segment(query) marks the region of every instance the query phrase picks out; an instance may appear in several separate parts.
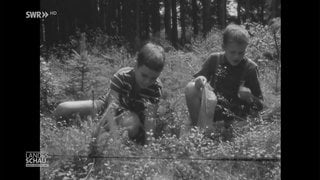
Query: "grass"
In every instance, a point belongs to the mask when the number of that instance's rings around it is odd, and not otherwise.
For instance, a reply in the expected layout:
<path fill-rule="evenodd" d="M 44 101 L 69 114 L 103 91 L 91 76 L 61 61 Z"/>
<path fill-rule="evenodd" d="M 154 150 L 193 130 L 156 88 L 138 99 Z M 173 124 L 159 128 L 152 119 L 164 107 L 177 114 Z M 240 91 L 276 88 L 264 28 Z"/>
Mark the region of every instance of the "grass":
<path fill-rule="evenodd" d="M 160 105 L 165 114 L 157 120 L 163 128 L 162 134 L 158 139 L 153 139 L 151 144 L 143 147 L 135 144 L 128 140 L 125 134 L 119 138 L 115 139 L 106 134 L 104 138 L 105 142 L 103 156 L 114 157 L 101 159 L 93 172 L 89 173 L 92 168 L 92 162 L 88 161 L 87 156 L 92 131 L 96 127 L 98 119 L 88 119 L 82 120 L 78 118 L 78 124 L 70 127 L 57 127 L 55 120 L 51 116 L 50 111 L 42 111 L 40 121 L 41 133 L 40 137 L 41 149 L 52 155 L 62 155 L 51 157 L 48 168 L 41 168 L 41 179 L 144 179 L 261 179 L 280 179 L 281 162 L 263 161 L 229 161 L 191 160 L 198 159 L 233 158 L 237 157 L 252 158 L 281 158 L 280 127 L 281 120 L 280 113 L 280 93 L 275 93 L 275 87 L 274 83 L 275 71 L 273 62 L 264 62 L 259 64 L 261 86 L 265 100 L 266 106 L 260 117 L 251 117 L 245 122 L 240 122 L 233 125 L 234 138 L 230 141 L 222 141 L 223 131 L 221 124 L 216 124 L 215 139 L 205 137 L 200 129 L 195 128 L 183 137 L 179 137 L 183 126 L 183 121 L 188 118 L 188 114 L 183 93 L 184 87 L 192 78 L 192 74 L 200 68 L 207 52 L 219 50 L 219 37 L 221 32 L 214 30 L 204 40 L 194 39 L 190 51 L 179 51 L 173 50 L 166 52 L 167 65 L 160 77 L 163 83 L 165 93 Z M 47 69 L 44 72 L 43 76 L 52 78 L 42 83 L 52 87 L 50 99 L 54 104 L 65 100 L 92 99 L 90 90 L 95 89 L 95 97 L 101 95 L 106 89 L 110 77 L 120 67 L 133 65 L 134 56 L 121 47 L 107 46 L 95 41 L 95 45 L 88 46 L 90 60 L 87 64 L 89 70 L 86 76 L 86 88 L 81 97 L 74 94 L 79 92 L 79 86 L 75 83 L 70 87 L 70 80 L 76 75 L 72 68 L 76 59 L 67 52 L 60 50 L 60 54 L 64 54 L 65 59 L 59 58 L 52 52 L 44 65 Z M 248 47 L 248 56 L 254 59 L 262 54 L 257 49 Z M 120 157 L 137 157 L 137 156 L 146 158 L 129 159 Z M 163 46 L 170 46 L 168 42 L 163 41 Z M 109 58 L 99 56 L 99 54 L 108 55 Z M 273 45 L 268 50 L 273 51 Z M 149 157 L 158 157 L 158 159 L 148 158 Z"/>

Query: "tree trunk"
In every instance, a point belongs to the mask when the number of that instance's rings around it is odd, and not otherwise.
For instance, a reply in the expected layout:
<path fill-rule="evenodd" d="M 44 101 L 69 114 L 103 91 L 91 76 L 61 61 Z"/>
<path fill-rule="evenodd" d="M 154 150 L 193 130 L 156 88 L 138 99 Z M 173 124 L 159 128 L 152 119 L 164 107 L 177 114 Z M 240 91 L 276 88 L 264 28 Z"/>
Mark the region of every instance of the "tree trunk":
<path fill-rule="evenodd" d="M 44 20 L 45 19 L 41 19 L 41 28 L 40 29 L 41 33 L 40 37 L 41 43 L 44 43 L 45 45 L 46 41 L 45 29 Z"/>
<path fill-rule="evenodd" d="M 198 35 L 199 30 L 198 25 L 198 9 L 197 0 L 192 0 L 192 19 L 193 31 L 194 35 Z"/>
<path fill-rule="evenodd" d="M 118 21 L 119 31 L 118 35 L 121 36 L 125 35 L 125 31 L 126 31 L 124 27 L 125 26 L 124 13 L 123 13 L 124 11 L 123 6 L 124 8 L 124 3 L 126 3 L 126 1 L 124 0 L 117 0 L 119 1 L 118 8 Z"/>
<path fill-rule="evenodd" d="M 135 9 L 135 31 L 136 29 L 135 36 L 135 50 L 139 50 L 140 48 L 140 0 L 136 0 Z"/>
<path fill-rule="evenodd" d="M 241 4 L 240 0 L 237 0 L 237 23 L 240 24 L 241 24 Z"/>
<path fill-rule="evenodd" d="M 150 15 L 149 11 L 150 7 L 149 2 L 150 4 L 149 0 L 143 0 L 143 4 L 142 2 L 143 8 L 143 20 L 142 24 L 143 30 L 142 39 L 147 39 L 149 38 L 150 30 Z"/>
<path fill-rule="evenodd" d="M 110 1 L 108 2 L 107 3 L 104 10 L 105 16 L 104 20 L 103 20 L 105 24 L 105 30 L 108 35 L 110 35 L 111 29 L 111 10 L 110 6 L 111 2 Z"/>
<path fill-rule="evenodd" d="M 226 0 L 221 0 L 220 3 L 220 7 L 219 12 L 220 16 L 219 14 L 220 18 L 219 18 L 220 20 L 220 24 L 222 29 L 226 27 Z"/>
<path fill-rule="evenodd" d="M 177 47 L 178 34 L 177 29 L 177 15 L 176 4 L 176 0 L 172 0 L 172 43 L 175 48 Z"/>
<path fill-rule="evenodd" d="M 280 0 L 272 0 L 271 5 L 271 19 L 276 17 L 280 16 L 280 7 L 279 9 L 280 4 Z"/>
<path fill-rule="evenodd" d="M 135 1 L 123 1 L 122 3 L 123 5 L 122 10 L 123 26 L 123 31 L 124 35 L 128 41 L 134 44 L 135 38 L 134 34 L 136 33 L 135 26 L 136 22 L 135 21 Z"/>
<path fill-rule="evenodd" d="M 164 0 L 165 6 L 165 15 L 164 20 L 165 22 L 164 21 L 165 27 L 165 33 L 166 39 L 171 40 L 171 0 Z"/>
<path fill-rule="evenodd" d="M 44 21 L 45 29 L 46 29 L 45 34 L 47 44 L 50 45 L 54 43 L 58 40 L 59 40 L 58 37 L 57 27 L 56 23 L 52 20 Z"/>
<path fill-rule="evenodd" d="M 128 27 L 129 21 L 129 15 L 130 11 L 128 5 L 128 1 L 122 1 L 121 11 L 122 25 L 123 30 L 122 33 L 125 37 L 128 37 L 129 35 L 128 31 L 130 27 L 129 25 Z"/>
<path fill-rule="evenodd" d="M 184 4 L 188 2 L 185 0 L 180 0 L 180 16 L 181 32 L 181 44 L 184 44 L 186 41 L 186 25 L 185 21 L 186 11 L 186 6 L 188 5 Z"/>
<path fill-rule="evenodd" d="M 203 18 L 203 35 L 206 36 L 210 29 L 209 25 L 210 11 L 210 0 L 202 0 L 203 10 L 202 14 Z"/>
<path fill-rule="evenodd" d="M 107 27 L 106 25 L 107 33 L 110 35 L 115 35 L 116 33 L 116 29 L 115 25 L 116 26 L 115 22 L 116 14 L 116 1 L 118 0 L 110 0 L 109 2 L 108 0 L 107 13 L 106 21 Z"/>
<path fill-rule="evenodd" d="M 264 25 L 265 24 L 264 17 L 265 4 L 263 3 L 262 2 L 260 9 L 260 22 Z"/>
<path fill-rule="evenodd" d="M 250 5 L 250 0 L 245 0 L 245 18 L 244 22 L 249 21 L 250 13 L 251 6 Z"/>
<path fill-rule="evenodd" d="M 81 92 L 84 92 L 85 76 L 86 70 L 85 72 L 86 68 L 87 55 L 86 46 L 86 34 L 84 33 L 82 33 L 80 39 L 79 49 L 81 58 L 79 63 L 80 63 L 81 82 Z"/>
<path fill-rule="evenodd" d="M 160 14 L 160 0 L 153 0 L 151 4 L 152 8 L 151 15 L 152 20 L 151 21 L 151 25 L 153 36 L 158 37 L 160 37 L 160 21 L 161 23 Z"/>
<path fill-rule="evenodd" d="M 123 22 L 122 24 L 121 11 L 121 3 L 123 3 L 119 0 L 117 0 L 116 3 L 116 8 L 115 6 L 116 10 L 116 35 L 121 35 L 122 33 L 122 26 Z"/>
<path fill-rule="evenodd" d="M 98 7 L 98 1 L 96 0 L 90 0 L 89 4 L 90 10 L 89 9 L 90 16 L 89 14 L 90 18 L 89 27 L 94 28 L 96 28 L 98 26 L 98 22 L 97 22 L 99 19 L 97 5 Z"/>
<path fill-rule="evenodd" d="M 102 30 L 104 33 L 106 30 L 106 5 L 105 1 L 99 1 L 99 23 Z"/>

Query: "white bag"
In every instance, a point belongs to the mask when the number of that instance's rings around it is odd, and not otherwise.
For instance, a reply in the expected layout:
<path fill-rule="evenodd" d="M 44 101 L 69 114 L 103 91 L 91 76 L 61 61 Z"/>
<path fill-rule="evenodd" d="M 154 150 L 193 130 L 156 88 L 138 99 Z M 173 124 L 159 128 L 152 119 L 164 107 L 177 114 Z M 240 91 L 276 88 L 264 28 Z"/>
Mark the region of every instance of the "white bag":
<path fill-rule="evenodd" d="M 217 103 L 217 98 L 215 94 L 212 90 L 211 86 L 210 86 L 207 82 L 204 87 L 202 89 L 202 94 L 201 105 L 198 120 L 198 124 L 197 124 L 200 128 L 207 129 L 212 129 L 213 127 L 213 121 L 215 110 Z"/>

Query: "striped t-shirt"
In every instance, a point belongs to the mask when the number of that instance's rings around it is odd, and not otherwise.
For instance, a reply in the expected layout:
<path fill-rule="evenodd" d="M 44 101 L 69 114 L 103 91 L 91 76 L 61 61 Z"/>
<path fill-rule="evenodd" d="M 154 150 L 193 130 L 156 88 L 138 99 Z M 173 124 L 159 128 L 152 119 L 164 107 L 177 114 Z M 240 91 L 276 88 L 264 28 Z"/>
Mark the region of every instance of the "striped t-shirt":
<path fill-rule="evenodd" d="M 121 106 L 126 109 L 130 110 L 139 114 L 144 111 L 146 107 L 146 103 L 150 103 L 155 104 L 159 102 L 162 93 L 162 85 L 159 78 L 157 78 L 156 82 L 152 85 L 144 89 L 140 89 L 137 93 L 136 86 L 134 68 L 130 67 L 124 67 L 117 71 L 113 76 L 110 81 L 110 89 L 113 90 L 119 94 L 119 101 Z M 107 102 L 107 98 L 108 94 L 99 97 L 99 100 L 102 100 L 105 104 L 109 102 Z"/>

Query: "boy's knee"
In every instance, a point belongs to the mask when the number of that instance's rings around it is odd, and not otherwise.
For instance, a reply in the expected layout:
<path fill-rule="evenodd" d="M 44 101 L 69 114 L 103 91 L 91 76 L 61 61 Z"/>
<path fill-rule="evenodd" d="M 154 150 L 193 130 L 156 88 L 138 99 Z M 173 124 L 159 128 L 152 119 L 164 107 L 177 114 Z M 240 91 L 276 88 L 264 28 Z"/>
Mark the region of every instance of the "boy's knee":
<path fill-rule="evenodd" d="M 62 102 L 64 103 L 60 103 L 56 108 L 54 111 L 54 116 L 58 118 L 59 117 L 67 115 L 67 112 L 69 108 L 68 109 L 68 105 L 69 107 L 68 102 Z"/>
<path fill-rule="evenodd" d="M 132 112 L 126 112 L 125 116 L 124 114 L 123 116 L 120 124 L 122 125 L 120 126 L 124 128 L 129 131 L 128 132 L 129 137 L 135 137 L 139 132 L 139 130 L 142 125 L 139 118 L 137 114 Z"/>

